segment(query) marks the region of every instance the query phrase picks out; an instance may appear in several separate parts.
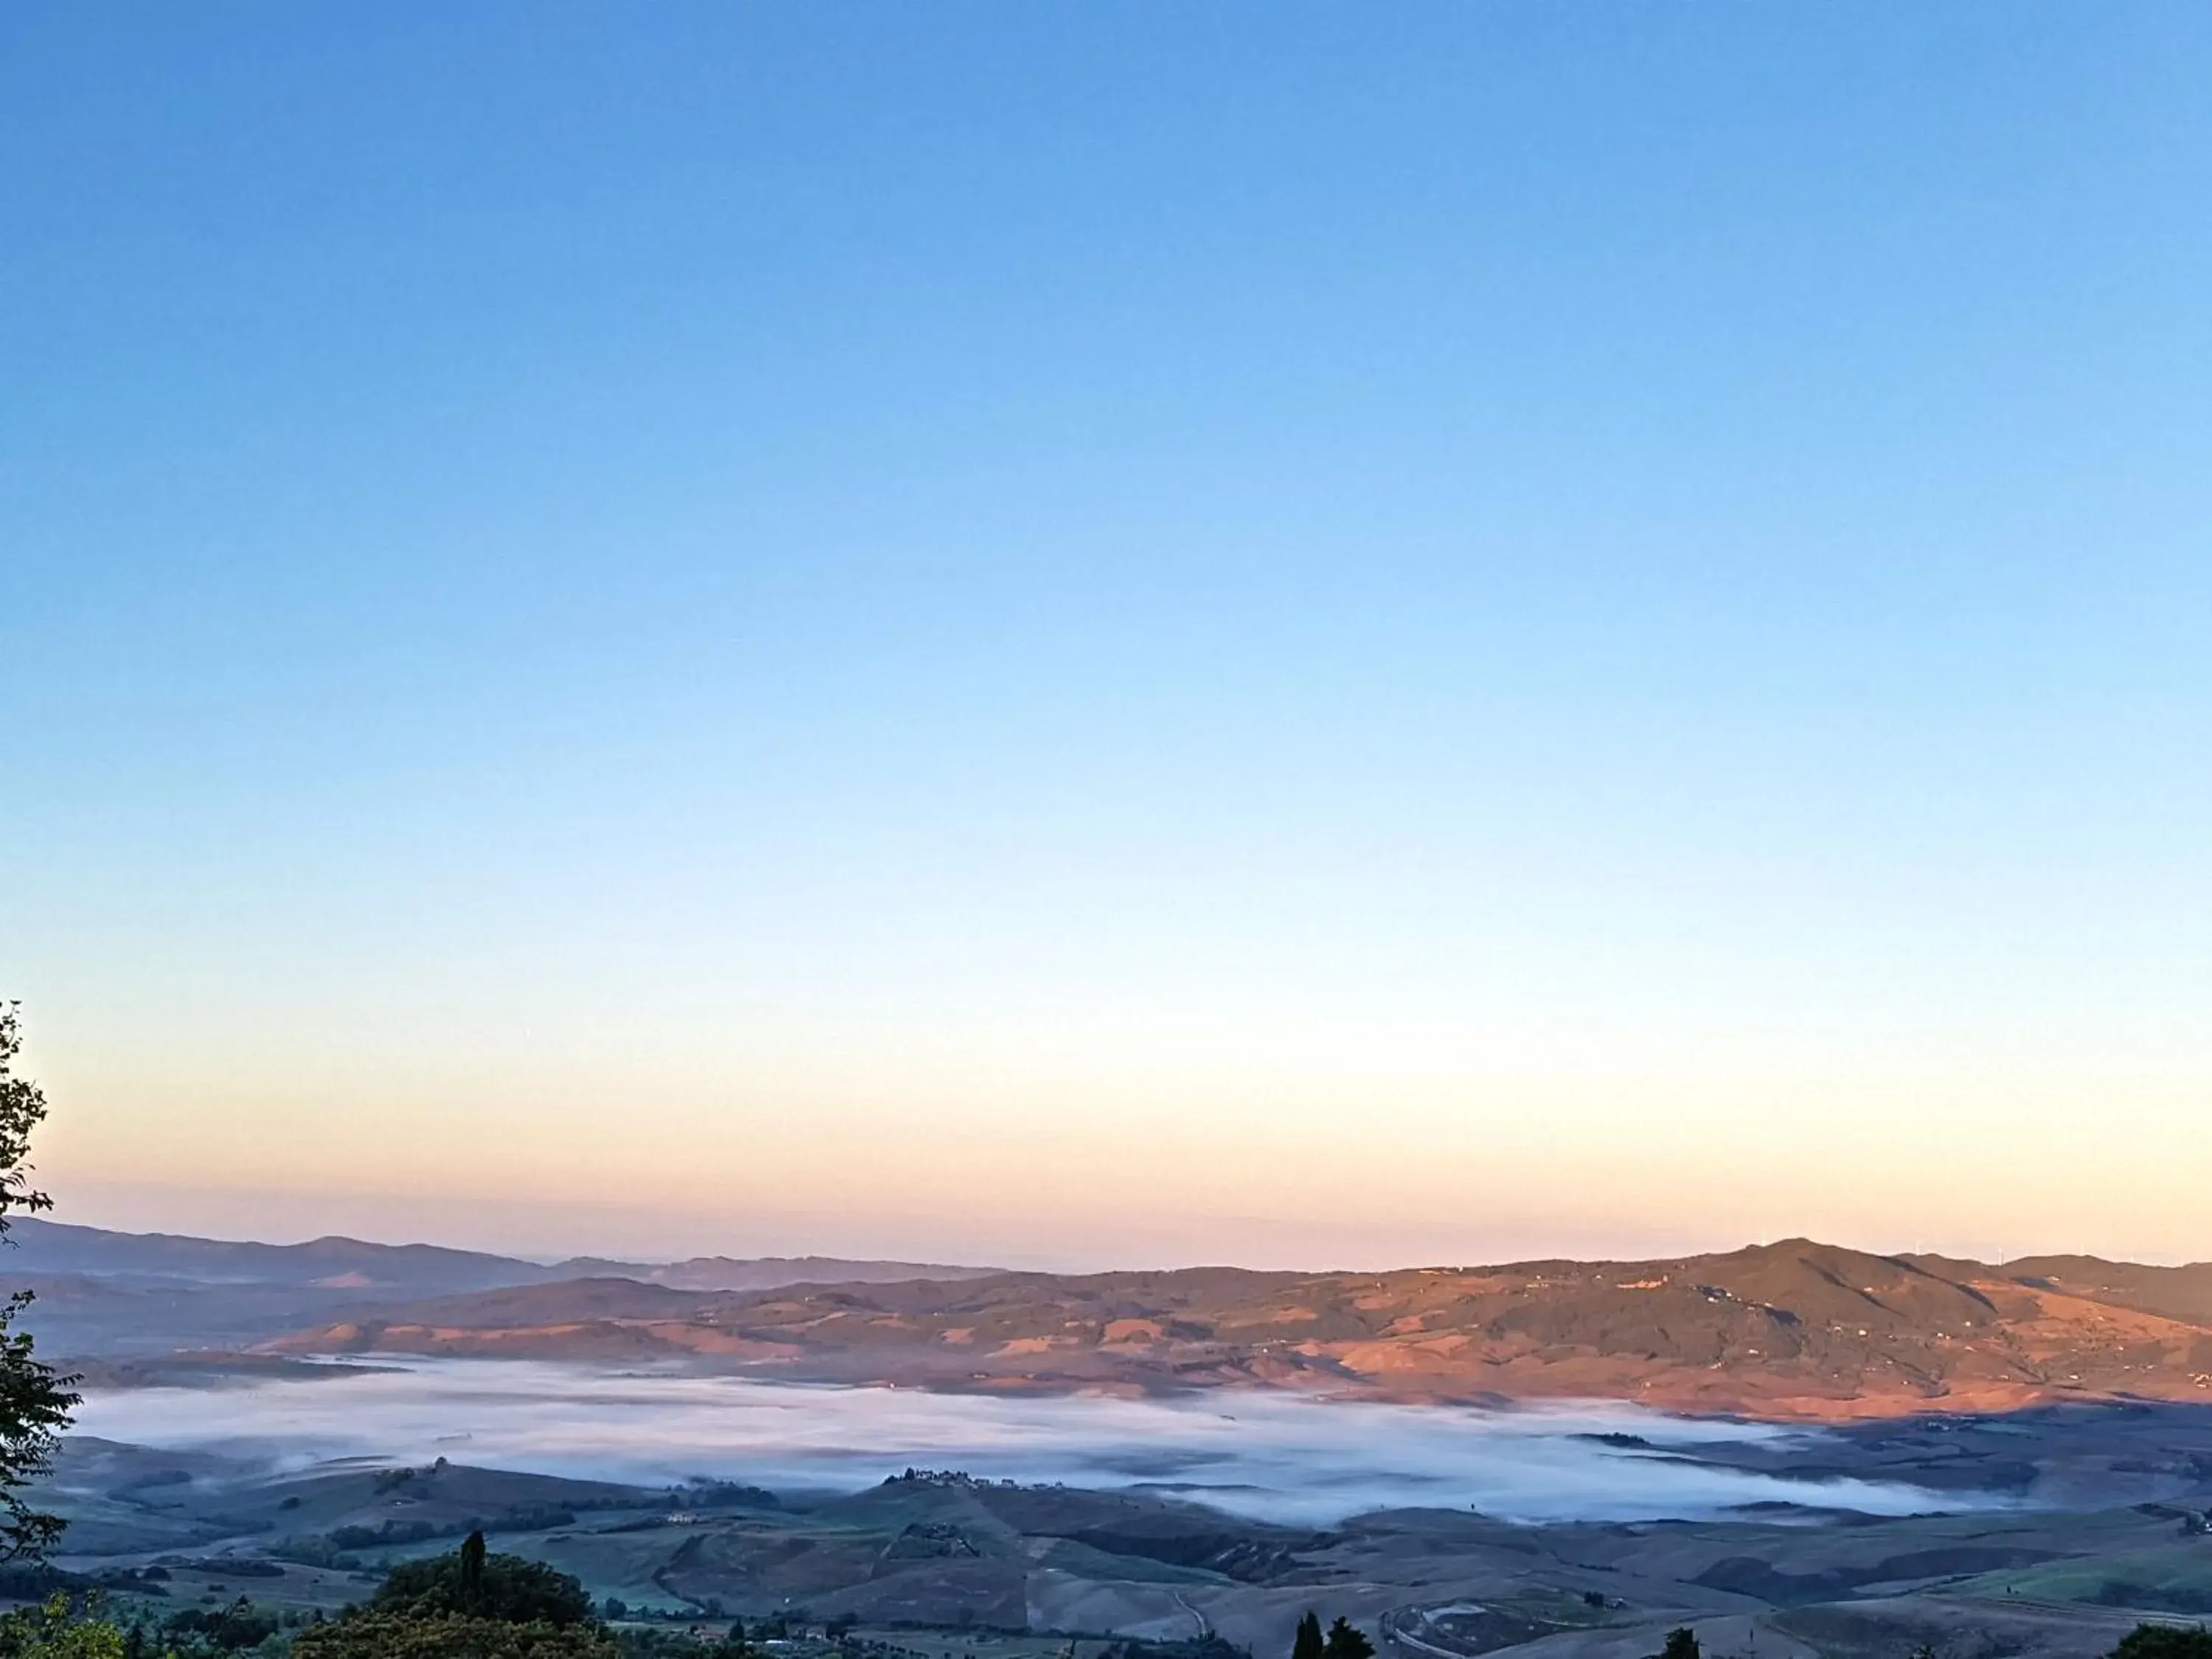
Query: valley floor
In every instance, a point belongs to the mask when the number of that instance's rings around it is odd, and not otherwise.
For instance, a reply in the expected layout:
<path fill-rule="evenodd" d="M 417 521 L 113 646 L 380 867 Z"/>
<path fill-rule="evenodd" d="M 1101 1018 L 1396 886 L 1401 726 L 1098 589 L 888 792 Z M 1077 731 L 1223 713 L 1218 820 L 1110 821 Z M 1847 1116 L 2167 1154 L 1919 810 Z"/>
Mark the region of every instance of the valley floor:
<path fill-rule="evenodd" d="M 215 1604 L 243 1594 L 275 1607 L 327 1609 L 363 1596 L 392 1559 L 444 1549 L 470 1527 L 484 1526 L 497 1548 L 550 1561 L 630 1615 L 706 1626 L 733 1617 L 853 1621 L 854 1638 L 937 1659 L 1036 1659 L 1109 1638 L 1180 1643 L 1209 1636 L 1277 1659 L 1303 1612 L 1350 1618 L 1375 1634 L 1387 1659 L 1459 1659 L 1506 1651 L 1531 1659 L 1643 1659 L 1679 1624 L 1723 1659 L 1901 1659 L 1923 1644 L 1945 1659 L 2090 1659 L 2146 1617 L 2194 1621 L 2212 1612 L 2212 1409 L 2123 1405 L 1860 1425 L 1804 1443 L 1759 1440 L 1707 1451 L 1741 1466 L 1822 1478 L 1908 1482 L 1962 1504 L 2005 1498 L 2005 1508 L 1884 1517 L 1778 1504 L 1698 1521 L 1510 1522 L 1458 1509 L 1389 1509 L 1321 1527 L 1245 1518 L 1152 1496 L 919 1474 L 842 1495 L 781 1495 L 732 1484 L 653 1488 L 443 1463 L 401 1470 L 358 1460 L 286 1468 L 216 1450 L 160 1450 L 83 1438 L 69 1443 L 46 1498 L 71 1520 L 61 1566 L 101 1581 L 126 1613 Z"/>

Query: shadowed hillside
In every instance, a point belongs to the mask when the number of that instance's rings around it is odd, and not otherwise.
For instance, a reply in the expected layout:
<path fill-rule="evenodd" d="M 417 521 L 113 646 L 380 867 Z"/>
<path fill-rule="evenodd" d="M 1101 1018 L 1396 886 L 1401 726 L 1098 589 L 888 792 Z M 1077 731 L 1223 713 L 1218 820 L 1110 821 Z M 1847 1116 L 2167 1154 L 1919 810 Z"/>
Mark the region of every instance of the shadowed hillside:
<path fill-rule="evenodd" d="M 34 1329 L 49 1349 L 90 1364 L 242 1347 L 306 1326 L 342 1321 L 355 1309 L 460 1293 L 484 1294 L 497 1310 L 501 1292 L 517 1287 L 619 1279 L 635 1294 L 592 1304 L 595 1311 L 630 1319 L 656 1309 L 653 1291 L 663 1285 L 692 1291 L 751 1291 L 798 1283 L 888 1282 L 933 1275 L 975 1277 L 995 1270 L 873 1260 L 702 1257 L 662 1265 L 581 1259 L 552 1264 L 427 1244 L 392 1245 L 332 1236 L 294 1245 L 217 1240 L 167 1234 L 131 1234 L 24 1218 L 10 1231 L 15 1248 L 1 1263 L 9 1288 L 31 1288 L 37 1295 Z M 592 1292 L 563 1288 L 562 1297 L 581 1309 Z"/>

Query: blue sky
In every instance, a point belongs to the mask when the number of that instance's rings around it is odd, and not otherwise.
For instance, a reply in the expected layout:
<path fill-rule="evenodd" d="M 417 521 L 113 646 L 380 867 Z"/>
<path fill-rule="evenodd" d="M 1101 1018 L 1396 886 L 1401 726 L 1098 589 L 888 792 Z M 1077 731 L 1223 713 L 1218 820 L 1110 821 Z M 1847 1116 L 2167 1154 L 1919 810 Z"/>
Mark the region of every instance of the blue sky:
<path fill-rule="evenodd" d="M 41 1157 L 76 1219 L 269 1230 L 427 1231 L 527 1248 L 898 1249 L 1041 1259 L 1367 1259 L 1702 1243 L 1810 1230 L 1871 1242 L 2212 1254 L 2185 1172 L 2212 1154 L 2212 21 L 2197 7 L 1107 7 L 16 6 L 0 22 L 0 990 L 21 998 L 58 1115 Z"/>

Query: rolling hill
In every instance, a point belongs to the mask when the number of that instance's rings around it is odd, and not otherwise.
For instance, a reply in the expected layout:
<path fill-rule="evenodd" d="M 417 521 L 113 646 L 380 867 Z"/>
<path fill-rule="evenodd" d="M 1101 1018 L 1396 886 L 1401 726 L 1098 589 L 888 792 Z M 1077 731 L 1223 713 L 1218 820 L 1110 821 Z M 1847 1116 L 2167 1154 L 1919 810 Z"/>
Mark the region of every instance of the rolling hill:
<path fill-rule="evenodd" d="M 1231 1385 L 1281 1385 L 1415 1400 L 1613 1398 L 1680 1410 L 1814 1420 L 2008 1409 L 2062 1399 L 2212 1399 L 2212 1310 L 2197 1316 L 2195 1285 L 2212 1270 L 1956 1262 L 1881 1256 L 1793 1239 L 1720 1255 L 1629 1263 L 1553 1261 L 1357 1274 L 1270 1273 L 1225 1268 L 1073 1276 L 1006 1273 L 976 1279 L 709 1292 L 608 1279 L 534 1285 L 380 1308 L 281 1338 L 270 1348 L 291 1354 L 384 1352 L 563 1358 L 665 1358 L 817 1379 L 973 1389 L 1156 1390 Z"/>

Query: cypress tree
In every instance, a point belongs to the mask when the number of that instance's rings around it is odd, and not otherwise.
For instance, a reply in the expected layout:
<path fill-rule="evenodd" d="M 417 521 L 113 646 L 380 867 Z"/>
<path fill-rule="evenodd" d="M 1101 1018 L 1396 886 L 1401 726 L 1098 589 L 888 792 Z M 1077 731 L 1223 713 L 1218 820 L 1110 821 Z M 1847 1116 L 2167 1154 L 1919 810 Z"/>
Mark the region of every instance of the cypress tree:
<path fill-rule="evenodd" d="M 483 1531 L 471 1531 L 459 1549 L 457 1600 L 464 1611 L 473 1613 L 478 1610 L 482 1599 L 487 1547 Z"/>

